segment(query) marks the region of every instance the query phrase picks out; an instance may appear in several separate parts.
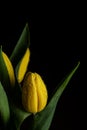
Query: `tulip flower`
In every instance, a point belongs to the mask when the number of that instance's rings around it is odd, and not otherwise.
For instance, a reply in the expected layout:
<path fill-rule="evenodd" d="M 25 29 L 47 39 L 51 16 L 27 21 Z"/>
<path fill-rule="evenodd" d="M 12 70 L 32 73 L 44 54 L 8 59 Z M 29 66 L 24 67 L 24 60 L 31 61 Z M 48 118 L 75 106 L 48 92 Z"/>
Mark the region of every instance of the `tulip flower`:
<path fill-rule="evenodd" d="M 10 60 L 9 58 L 2 50 L 2 46 L 0 49 L 0 120 L 2 125 L 3 123 L 3 130 L 5 127 L 5 130 L 9 129 L 10 130 L 20 130 L 23 123 L 27 117 L 31 117 L 28 119 L 30 119 L 28 123 L 28 127 L 30 127 L 26 129 L 37 130 L 47 130 L 50 128 L 51 124 L 56 108 L 58 102 L 63 92 L 73 76 L 78 68 L 80 64 L 80 60 L 76 65 L 76 66 L 72 68 L 72 69 L 56 87 L 54 86 L 53 86 L 55 89 L 53 93 L 49 97 L 49 102 L 48 99 L 48 93 L 46 85 L 43 80 L 41 76 L 37 73 L 27 72 L 28 65 L 30 61 L 30 52 L 29 48 L 30 44 L 30 34 L 28 26 L 28 24 L 26 24 L 22 33 L 11 55 Z M 13 88 L 9 86 L 14 86 Z M 25 54 L 24 52 L 25 49 Z M 53 77 L 55 76 L 54 74 Z M 8 91 L 11 90 L 13 91 Z M 47 102 L 48 100 L 48 104 Z"/>
<path fill-rule="evenodd" d="M 46 86 L 44 82 L 39 74 L 35 73 L 28 72 L 25 77 L 23 84 L 22 91 L 22 102 L 24 107 L 26 111 L 33 113 L 35 113 L 39 112 L 44 109 L 47 103 L 48 94 L 47 91 Z"/>

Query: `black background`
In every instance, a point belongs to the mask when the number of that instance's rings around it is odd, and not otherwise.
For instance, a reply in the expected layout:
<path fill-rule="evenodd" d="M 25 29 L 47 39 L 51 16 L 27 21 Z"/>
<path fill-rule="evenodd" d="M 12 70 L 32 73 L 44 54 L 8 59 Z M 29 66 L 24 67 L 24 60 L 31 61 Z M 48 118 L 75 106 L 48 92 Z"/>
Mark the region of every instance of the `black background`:
<path fill-rule="evenodd" d="M 17 11 L 15 6 L 15 10 L 13 12 L 13 6 L 9 9 L 2 11 L 0 21 L 0 45 L 2 45 L 3 49 L 3 51 L 7 53 L 9 57 L 10 56 L 13 49 L 17 42 L 26 23 L 27 22 L 28 22 L 30 30 L 30 39 L 31 43 L 30 47 L 31 53 L 31 58 L 29 66 L 29 71 L 36 72 L 40 74 L 45 82 L 47 86 L 48 91 L 49 95 L 54 90 L 56 86 L 62 79 L 77 63 L 77 62 L 81 60 L 80 57 L 80 46 L 82 41 L 81 32 L 82 28 L 81 23 L 82 25 L 81 11 L 79 8 L 70 5 L 66 7 L 65 4 L 63 4 L 56 6 L 56 4 L 51 6 L 40 4 L 42 5 L 31 8 L 30 4 L 28 7 L 24 6 L 25 8 L 22 7 Z M 66 89 L 63 93 L 57 106 L 53 120 L 51 125 L 50 130 L 63 130 L 68 129 L 66 130 L 81 129 L 86 129 L 86 125 L 85 112 L 85 95 L 83 90 L 83 86 L 81 86 L 81 64 L 79 68 L 77 71 L 70 82 Z M 24 9 L 27 8 L 27 10 Z"/>

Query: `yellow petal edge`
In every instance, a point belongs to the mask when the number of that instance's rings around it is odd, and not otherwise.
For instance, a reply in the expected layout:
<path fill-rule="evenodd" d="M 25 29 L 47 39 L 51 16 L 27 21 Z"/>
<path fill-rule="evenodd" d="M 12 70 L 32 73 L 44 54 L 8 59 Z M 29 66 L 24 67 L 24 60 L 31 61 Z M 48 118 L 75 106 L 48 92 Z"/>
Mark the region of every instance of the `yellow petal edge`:
<path fill-rule="evenodd" d="M 9 76 L 10 82 L 12 87 L 13 86 L 15 85 L 15 79 L 14 70 L 12 64 L 7 55 L 3 52 L 2 53 L 2 54 L 4 61 L 6 65 Z"/>
<path fill-rule="evenodd" d="M 21 83 L 27 70 L 28 64 L 30 60 L 30 52 L 29 48 L 27 48 L 25 53 L 21 61 L 19 66 L 17 78 L 19 83 Z"/>

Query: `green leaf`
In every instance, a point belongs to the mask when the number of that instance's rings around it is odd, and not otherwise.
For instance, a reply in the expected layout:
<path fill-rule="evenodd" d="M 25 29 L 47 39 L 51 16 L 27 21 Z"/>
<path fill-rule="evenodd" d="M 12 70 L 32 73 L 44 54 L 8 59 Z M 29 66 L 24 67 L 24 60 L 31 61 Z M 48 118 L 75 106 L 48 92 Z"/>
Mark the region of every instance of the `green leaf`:
<path fill-rule="evenodd" d="M 28 23 L 27 23 L 24 28 L 22 33 L 14 49 L 11 55 L 10 59 L 14 67 L 18 64 L 25 52 L 27 48 L 28 46 L 29 48 L 30 42 L 30 35 L 29 30 Z"/>
<path fill-rule="evenodd" d="M 33 124 L 34 122 L 32 130 L 48 130 L 51 124 L 54 114 L 56 107 L 60 97 L 61 97 L 62 94 L 69 82 L 74 74 L 78 68 L 80 64 L 80 62 L 78 62 L 78 63 L 73 69 L 64 79 L 57 87 L 50 101 L 47 106 L 42 112 L 38 113 L 34 116 L 34 120 Z"/>
<path fill-rule="evenodd" d="M 0 81 L 0 117 L 3 122 L 3 125 L 6 127 L 8 124 L 10 118 L 10 114 L 9 105 L 6 93 L 4 90 L 3 86 L 2 85 Z"/>
<path fill-rule="evenodd" d="M 4 88 L 6 91 L 7 93 L 9 91 L 10 87 L 7 86 L 10 86 L 10 81 L 9 76 L 6 65 L 5 64 L 2 54 L 2 49 L 0 47 L 0 80 L 2 84 L 4 87 Z"/>
<path fill-rule="evenodd" d="M 27 117 L 31 115 L 31 113 L 25 111 L 20 107 L 18 107 L 13 104 L 11 104 L 12 120 L 13 119 L 16 130 L 20 130 L 20 127 L 23 122 Z"/>

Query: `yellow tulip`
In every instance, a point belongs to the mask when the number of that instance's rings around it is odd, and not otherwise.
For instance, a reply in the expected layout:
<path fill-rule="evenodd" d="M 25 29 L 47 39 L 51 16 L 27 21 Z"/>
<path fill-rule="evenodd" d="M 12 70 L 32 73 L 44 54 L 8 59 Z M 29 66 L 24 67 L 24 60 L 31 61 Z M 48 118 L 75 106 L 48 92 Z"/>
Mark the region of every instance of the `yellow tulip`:
<path fill-rule="evenodd" d="M 3 52 L 2 53 L 2 54 L 5 64 L 7 68 L 8 73 L 11 85 L 14 86 L 15 82 L 15 77 L 13 67 L 7 55 Z"/>
<path fill-rule="evenodd" d="M 17 78 L 19 83 L 21 83 L 27 70 L 28 64 L 30 60 L 30 52 L 29 48 L 27 48 L 25 53 L 21 61 L 19 66 Z"/>
<path fill-rule="evenodd" d="M 22 103 L 26 111 L 36 114 L 35 113 L 42 111 L 45 107 L 47 103 L 48 95 L 45 83 L 44 82 L 39 74 L 35 73 L 28 72 L 25 77 L 23 84 L 22 91 Z"/>

